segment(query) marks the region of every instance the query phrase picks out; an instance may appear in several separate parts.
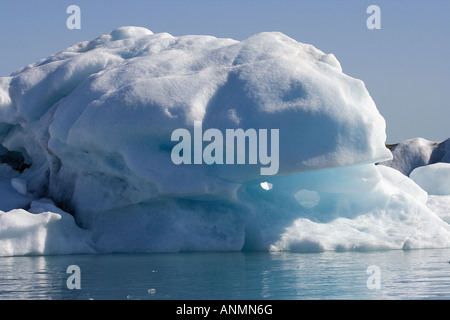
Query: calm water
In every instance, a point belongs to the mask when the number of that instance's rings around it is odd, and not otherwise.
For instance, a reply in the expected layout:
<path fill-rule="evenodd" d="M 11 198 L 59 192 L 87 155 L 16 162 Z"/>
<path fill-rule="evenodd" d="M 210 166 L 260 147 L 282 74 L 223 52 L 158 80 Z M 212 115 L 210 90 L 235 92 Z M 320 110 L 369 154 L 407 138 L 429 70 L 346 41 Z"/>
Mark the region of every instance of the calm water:
<path fill-rule="evenodd" d="M 0 299 L 144 299 L 148 300 L 167 299 L 171 300 L 210 299 L 278 299 L 282 300 L 301 299 L 450 299 L 450 249 L 427 250 L 331 253 L 197 253 L 151 254 L 83 255 L 13 257 L 0 257 Z M 80 272 L 66 273 L 69 265 L 78 265 Z M 67 285 L 68 278 L 71 284 L 80 284 L 80 289 L 69 289 Z"/>

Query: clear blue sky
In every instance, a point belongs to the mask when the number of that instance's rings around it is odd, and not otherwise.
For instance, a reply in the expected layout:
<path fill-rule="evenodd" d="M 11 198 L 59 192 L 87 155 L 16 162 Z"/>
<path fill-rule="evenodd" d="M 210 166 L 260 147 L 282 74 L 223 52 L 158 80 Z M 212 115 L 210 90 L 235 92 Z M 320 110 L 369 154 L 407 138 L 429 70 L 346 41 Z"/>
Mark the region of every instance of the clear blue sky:
<path fill-rule="evenodd" d="M 239 0 L 121 0 L 39 0 L 0 0 L 0 29 L 2 44 L 0 55 L 0 76 L 6 76 L 18 68 L 37 61 L 80 41 L 90 40 L 119 26 L 130 25 L 146 27 L 156 33 L 165 31 L 174 35 L 205 34 L 241 40 L 256 33 L 266 31 L 280 31 L 300 42 L 309 43 L 327 53 L 333 53 L 341 63 L 345 73 L 356 78 L 362 79 L 387 123 L 387 142 L 392 143 L 419 136 L 431 140 L 441 141 L 450 137 L 450 98 L 450 0 Z M 81 7 L 81 30 L 69 30 L 66 26 L 67 15 L 66 10 L 71 3 Z M 374 4 L 381 8 L 381 30 L 370 30 L 366 27 L 367 7 Z"/>

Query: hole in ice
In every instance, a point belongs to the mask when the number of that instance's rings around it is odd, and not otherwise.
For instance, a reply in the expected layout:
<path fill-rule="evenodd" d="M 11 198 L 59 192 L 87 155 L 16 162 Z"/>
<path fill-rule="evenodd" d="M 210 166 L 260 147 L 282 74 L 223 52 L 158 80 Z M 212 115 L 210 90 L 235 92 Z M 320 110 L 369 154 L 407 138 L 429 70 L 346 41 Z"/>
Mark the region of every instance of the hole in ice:
<path fill-rule="evenodd" d="M 15 170 L 21 172 L 30 167 L 32 165 L 26 159 L 27 155 L 23 153 L 16 151 L 10 151 L 6 148 L 2 146 L 0 146 L 0 163 L 5 163 L 11 166 L 13 170 Z"/>
<path fill-rule="evenodd" d="M 259 185 L 261 185 L 261 189 L 262 188 L 265 190 L 271 190 L 273 186 L 273 184 L 268 182 L 263 182 Z"/>
<path fill-rule="evenodd" d="M 301 205 L 307 208 L 313 208 L 320 202 L 320 198 L 319 194 L 315 191 L 314 191 L 303 189 L 294 194 L 294 196 L 297 202 Z"/>

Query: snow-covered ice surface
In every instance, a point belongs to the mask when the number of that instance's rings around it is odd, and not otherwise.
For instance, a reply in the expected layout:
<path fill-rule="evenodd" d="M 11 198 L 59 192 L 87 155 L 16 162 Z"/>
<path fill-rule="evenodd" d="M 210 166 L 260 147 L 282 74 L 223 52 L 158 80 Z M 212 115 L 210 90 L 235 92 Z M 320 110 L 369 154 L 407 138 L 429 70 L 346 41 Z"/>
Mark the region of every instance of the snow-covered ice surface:
<path fill-rule="evenodd" d="M 395 169 L 377 164 L 391 160 L 392 154 L 385 146 L 385 122 L 362 82 L 343 73 L 340 64 L 334 56 L 275 32 L 257 34 L 242 41 L 204 36 L 175 36 L 165 33 L 155 34 L 141 27 L 122 27 L 91 41 L 80 43 L 0 79 L 0 192 L 0 255 L 114 252 L 281 250 L 317 251 L 330 250 L 401 249 L 450 246 L 450 228 L 443 216 L 448 207 L 441 201 L 429 205 L 429 195 L 412 180 Z M 203 129 L 279 129 L 279 170 L 276 176 L 260 176 L 260 165 L 174 164 L 171 160 L 171 151 L 176 142 L 171 141 L 171 133 L 178 128 L 185 128 L 192 132 L 196 121 L 201 121 Z"/>

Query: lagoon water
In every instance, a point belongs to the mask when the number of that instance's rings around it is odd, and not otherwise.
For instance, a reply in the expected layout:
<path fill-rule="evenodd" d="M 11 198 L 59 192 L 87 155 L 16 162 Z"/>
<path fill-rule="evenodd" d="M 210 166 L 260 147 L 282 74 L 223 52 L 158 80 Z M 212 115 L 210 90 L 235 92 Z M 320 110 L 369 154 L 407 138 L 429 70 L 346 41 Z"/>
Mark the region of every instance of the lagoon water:
<path fill-rule="evenodd" d="M 450 249 L 430 249 L 405 251 L 396 250 L 372 252 L 274 253 L 261 252 L 137 254 L 79 255 L 3 257 L 0 260 L 0 299 L 110 300 L 125 300 L 129 299 L 146 300 L 191 300 L 198 299 L 237 300 L 352 299 L 450 299 Z M 75 284 L 77 274 L 81 289 L 69 289 L 66 281 Z M 73 264 L 79 267 L 80 273 L 67 273 L 67 268 Z"/>

